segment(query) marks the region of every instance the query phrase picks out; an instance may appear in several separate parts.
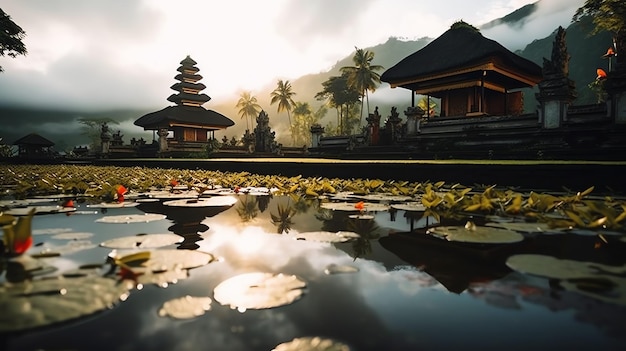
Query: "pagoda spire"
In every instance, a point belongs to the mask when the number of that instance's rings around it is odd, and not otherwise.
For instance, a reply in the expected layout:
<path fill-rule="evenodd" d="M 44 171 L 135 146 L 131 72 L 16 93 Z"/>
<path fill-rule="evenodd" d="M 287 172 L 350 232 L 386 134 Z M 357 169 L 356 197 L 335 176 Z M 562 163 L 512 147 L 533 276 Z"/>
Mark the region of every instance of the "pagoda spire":
<path fill-rule="evenodd" d="M 178 92 L 178 93 L 170 95 L 167 100 L 175 103 L 179 106 L 191 106 L 200 107 L 211 99 L 207 94 L 199 93 L 207 87 L 199 81 L 203 78 L 199 73 L 198 75 L 199 70 L 195 65 L 198 63 L 189 56 L 180 62 L 181 66 L 176 71 L 181 72 L 174 77 L 178 82 L 171 86 L 172 89 Z"/>

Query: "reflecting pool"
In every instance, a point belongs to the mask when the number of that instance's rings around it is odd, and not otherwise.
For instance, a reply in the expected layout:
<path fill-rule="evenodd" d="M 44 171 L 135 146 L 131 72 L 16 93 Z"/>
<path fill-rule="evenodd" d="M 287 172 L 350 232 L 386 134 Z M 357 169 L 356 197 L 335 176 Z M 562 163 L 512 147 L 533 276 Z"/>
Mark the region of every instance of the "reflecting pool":
<path fill-rule="evenodd" d="M 30 263 L 13 262 L 2 267 L 4 308 L 0 320 L 5 330 L 22 318 L 45 319 L 45 315 L 77 307 L 57 301 L 82 288 L 76 304 L 85 306 L 118 294 L 101 309 L 78 311 L 76 316 L 0 334 L 2 350 L 272 350 L 280 344 L 305 337 L 329 339 L 352 350 L 431 350 L 494 349 L 502 350 L 583 349 L 616 350 L 626 346 L 626 244 L 621 233 L 576 232 L 538 233 L 524 232 L 524 241 L 494 252 L 470 245 L 451 248 L 423 239 L 423 227 L 434 222 L 422 212 L 389 207 L 389 199 L 378 202 L 388 207 L 359 209 L 357 199 L 352 210 L 324 207 L 318 198 L 248 193 L 217 194 L 206 198 L 227 197 L 234 200 L 207 206 L 196 205 L 200 199 L 182 201 L 183 206 L 165 198 L 126 199 L 135 206 L 105 208 L 86 201 L 75 201 L 76 212 L 36 214 L 31 221 L 35 244 L 26 253 L 37 261 L 35 269 L 28 268 Z M 123 260 L 131 253 L 169 250 L 208 253 L 205 263 L 182 268 L 184 256 L 169 269 L 165 261 L 151 271 L 114 272 L 113 258 L 137 268 L 157 256 Z M 538 274 L 524 268 L 513 270 L 507 260 L 514 255 L 540 255 L 558 258 L 571 271 L 575 261 L 590 268 L 585 277 Z M 102 283 L 98 280 L 80 280 L 65 287 L 33 287 L 16 297 L 9 297 L 8 286 L 27 278 L 62 277 L 67 281 L 96 275 L 114 283 Z M 245 303 L 219 302 L 242 297 L 235 284 L 220 285 L 231 278 L 250 273 L 268 273 L 272 280 L 262 279 L 247 286 Z M 181 238 L 151 249 L 142 234 L 171 234 Z M 130 242 L 131 248 L 104 247 L 101 243 L 131 236 L 141 238 Z M 172 311 L 168 308 L 186 300 L 193 307 L 191 312 L 183 307 Z M 148 213 L 158 215 L 149 221 L 131 221 Z M 102 219 L 121 215 L 121 224 Z M 58 205 L 57 198 L 36 205 Z M 173 276 L 160 276 L 166 271 L 177 271 Z M 59 304 L 48 312 L 46 305 Z M 34 298 L 45 301 L 35 305 Z"/>

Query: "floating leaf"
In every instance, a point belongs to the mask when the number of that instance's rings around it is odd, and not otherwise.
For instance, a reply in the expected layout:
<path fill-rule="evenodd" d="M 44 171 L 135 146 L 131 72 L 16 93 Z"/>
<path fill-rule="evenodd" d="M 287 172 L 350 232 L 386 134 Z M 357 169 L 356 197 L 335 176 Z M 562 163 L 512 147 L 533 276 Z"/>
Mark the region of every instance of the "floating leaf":
<path fill-rule="evenodd" d="M 60 233 L 52 236 L 53 239 L 62 240 L 80 240 L 87 239 L 93 237 L 94 233 L 82 232 L 69 232 L 65 233 Z"/>
<path fill-rule="evenodd" d="M 163 205 L 173 207 L 221 207 L 232 206 L 239 200 L 235 197 L 231 196 L 215 196 L 209 198 L 191 199 L 173 200 L 164 202 Z"/>
<path fill-rule="evenodd" d="M 166 301 L 158 312 L 159 316 L 164 317 L 170 317 L 176 319 L 191 319 L 202 315 L 211 308 L 212 299 L 209 297 L 193 297 L 188 295 L 183 297 Z"/>
<path fill-rule="evenodd" d="M 283 343 L 275 347 L 272 351 L 350 351 L 350 348 L 345 344 L 335 341 L 331 339 L 327 339 L 319 337 L 302 337 L 300 338 L 296 338 L 289 342 Z"/>
<path fill-rule="evenodd" d="M 440 227 L 433 227 L 428 230 L 429 234 L 444 238 L 449 241 L 454 241 L 476 243 L 488 243 L 492 244 L 513 243 L 523 241 L 524 237 L 520 234 L 514 231 L 500 228 L 479 226 L 470 226 L 466 228 L 465 226 L 444 226 Z"/>
<path fill-rule="evenodd" d="M 389 205 L 392 207 L 390 208 L 412 212 L 422 212 L 426 210 L 426 208 L 422 203 L 418 202 L 409 202 L 400 204 L 395 204 Z"/>
<path fill-rule="evenodd" d="M 105 223 L 124 224 L 131 223 L 135 223 L 148 222 L 165 219 L 167 215 L 156 214 L 150 213 L 146 213 L 146 214 L 126 215 L 105 216 L 96 220 L 96 222 Z"/>
<path fill-rule="evenodd" d="M 32 209 L 35 211 L 34 214 L 46 214 L 63 213 L 72 212 L 76 211 L 76 208 L 70 207 L 65 208 L 61 206 L 53 205 L 55 206 L 32 206 L 17 208 L 12 208 L 4 212 L 6 214 L 16 216 L 28 216 Z"/>
<path fill-rule="evenodd" d="M 218 285 L 214 290 L 214 298 L 223 305 L 227 305 L 242 312 L 248 309 L 261 309 L 277 307 L 292 303 L 297 300 L 303 295 L 306 284 L 294 275 L 276 274 L 257 272 L 252 272 L 239 275 L 229 278 Z"/>
<path fill-rule="evenodd" d="M 128 290 L 124 284 L 118 284 L 115 280 L 93 275 L 74 278 L 68 278 L 62 277 L 43 279 L 0 285 L 0 308 L 2 312 L 0 316 L 0 332 L 12 332 L 21 331 L 67 321 L 90 315 L 97 312 L 112 308 L 116 303 L 128 297 Z"/>
<path fill-rule="evenodd" d="M 179 235 L 168 233 L 162 234 L 149 234 L 130 236 L 122 237 L 109 240 L 101 243 L 100 246 L 118 249 L 130 249 L 139 248 L 143 249 L 152 248 L 156 248 L 176 244 L 181 242 L 185 239 Z"/>

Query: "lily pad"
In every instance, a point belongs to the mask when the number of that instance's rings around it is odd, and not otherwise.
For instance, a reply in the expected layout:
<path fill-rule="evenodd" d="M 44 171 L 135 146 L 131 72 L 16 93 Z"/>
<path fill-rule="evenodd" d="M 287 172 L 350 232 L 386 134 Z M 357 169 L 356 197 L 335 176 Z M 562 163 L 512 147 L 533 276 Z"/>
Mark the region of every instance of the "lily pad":
<path fill-rule="evenodd" d="M 214 197 L 194 199 L 187 199 L 167 201 L 163 203 L 163 205 L 173 207 L 220 207 L 231 206 L 238 202 L 238 199 L 232 196 L 214 196 Z"/>
<path fill-rule="evenodd" d="M 494 227 L 512 230 L 525 233 L 533 233 L 554 234 L 563 233 L 563 231 L 551 228 L 549 226 L 547 223 L 539 222 L 491 222 L 485 224 L 485 226 Z"/>
<path fill-rule="evenodd" d="M 336 232 L 322 231 L 317 231 L 313 232 L 306 232 L 293 235 L 296 240 L 304 240 L 322 242 L 330 242 L 328 243 L 337 242 L 346 242 L 352 239 L 360 237 L 358 233 L 343 231 Z"/>
<path fill-rule="evenodd" d="M 211 308 L 212 299 L 209 297 L 193 297 L 188 295 L 183 297 L 166 301 L 158 312 L 159 316 L 164 317 L 170 317 L 176 319 L 191 319 L 202 315 Z"/>
<path fill-rule="evenodd" d="M 506 262 L 507 266 L 513 270 L 523 273 L 541 276 L 554 279 L 570 279 L 594 276 L 602 272 L 606 272 L 612 274 L 626 274 L 626 266 L 610 266 L 598 263 L 563 259 L 559 259 L 553 256 L 533 254 L 520 254 L 509 257 Z"/>
<path fill-rule="evenodd" d="M 137 202 L 131 202 L 111 203 L 107 203 L 101 202 L 103 203 L 93 204 L 89 204 L 85 207 L 94 208 L 102 208 L 106 209 L 115 208 L 119 208 L 134 207 L 140 204 Z"/>
<path fill-rule="evenodd" d="M 426 211 L 426 207 L 420 202 L 406 202 L 408 203 L 395 204 L 389 205 L 392 206 L 390 207 L 395 209 L 413 212 L 422 212 Z"/>
<path fill-rule="evenodd" d="M 214 290 L 214 299 L 223 305 L 227 305 L 242 312 L 248 309 L 263 309 L 277 307 L 290 304 L 297 300 L 303 295 L 306 284 L 294 275 L 276 274 L 260 272 L 253 272 L 235 276 L 224 281 L 217 286 Z"/>
<path fill-rule="evenodd" d="M 130 223 L 135 223 L 148 222 L 165 219 L 166 215 L 157 214 L 149 213 L 144 214 L 130 215 L 125 215 L 105 216 L 96 220 L 96 222 L 105 223 L 125 224 Z"/>
<path fill-rule="evenodd" d="M 398 195 L 378 193 L 356 196 L 354 196 L 367 201 L 379 201 L 394 202 L 398 202 L 407 201 L 413 199 L 411 196 L 402 195 Z"/>
<path fill-rule="evenodd" d="M 348 345 L 329 339 L 318 337 L 302 337 L 300 338 L 296 338 L 291 341 L 277 345 L 272 351 L 351 351 Z"/>
<path fill-rule="evenodd" d="M 15 208 L 9 209 L 3 212 L 8 215 L 21 216 L 27 216 L 31 209 L 35 209 L 35 215 L 42 214 L 64 213 L 76 211 L 76 208 L 72 207 L 65 207 L 54 205 L 50 206 L 31 206 Z"/>
<path fill-rule="evenodd" d="M 389 205 L 382 204 L 378 203 L 362 203 L 359 209 L 356 207 L 357 203 L 343 202 L 325 202 L 320 205 L 320 208 L 341 211 L 369 211 L 373 212 L 380 211 L 386 211 L 389 209 Z"/>
<path fill-rule="evenodd" d="M 449 241 L 465 242 L 472 243 L 482 243 L 495 244 L 514 243 L 523 241 L 524 237 L 519 233 L 511 230 L 499 228 L 469 225 L 464 226 L 447 226 L 435 227 L 428 229 L 428 233 L 435 236 L 443 238 Z"/>
<path fill-rule="evenodd" d="M 207 264 L 215 260 L 215 258 L 212 254 L 195 250 L 180 250 L 172 249 L 170 250 L 154 250 L 150 251 L 149 259 L 141 264 L 143 268 L 153 272 L 159 272 L 180 269 L 189 269 L 199 267 Z M 123 256 L 119 258 L 123 260 Z"/>
<path fill-rule="evenodd" d="M 100 246 L 117 249 L 130 249 L 139 248 L 143 249 L 152 248 L 156 248 L 170 245 L 182 242 L 184 238 L 178 235 L 169 233 L 163 234 L 152 234 L 129 236 L 117 238 L 105 241 L 100 244 Z"/>
<path fill-rule="evenodd" d="M 62 233 L 56 234 L 52 236 L 53 239 L 62 240 L 80 240 L 87 239 L 93 237 L 94 233 L 84 232 L 65 232 L 67 233 Z"/>
<path fill-rule="evenodd" d="M 0 316 L 0 332 L 13 332 L 42 327 L 83 317 L 111 308 L 118 302 L 127 298 L 129 292 L 124 284 L 118 284 L 115 280 L 93 275 L 74 278 L 60 277 L 27 281 L 16 283 L 0 285 L 0 308 L 2 312 Z"/>
<path fill-rule="evenodd" d="M 552 279 L 560 279 L 559 283 L 564 289 L 582 294 L 592 298 L 615 304 L 626 305 L 626 279 L 624 275 L 626 271 L 626 266 L 612 266 L 591 262 L 560 259 L 551 256 L 532 254 L 521 254 L 509 257 L 506 262 L 507 266 L 514 270 L 522 273 L 540 276 Z"/>

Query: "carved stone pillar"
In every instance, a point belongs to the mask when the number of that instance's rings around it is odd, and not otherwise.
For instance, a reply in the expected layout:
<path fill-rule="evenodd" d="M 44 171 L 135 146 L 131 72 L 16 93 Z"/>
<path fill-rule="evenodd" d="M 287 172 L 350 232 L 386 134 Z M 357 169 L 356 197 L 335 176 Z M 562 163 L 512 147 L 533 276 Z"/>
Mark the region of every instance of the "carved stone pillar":
<path fill-rule="evenodd" d="M 110 133 L 107 125 L 106 122 L 102 124 L 101 129 L 100 140 L 101 138 L 101 153 L 103 157 L 109 156 L 110 148 L 111 133 Z"/>
<path fill-rule="evenodd" d="M 539 91 L 536 95 L 539 106 L 538 113 L 540 122 L 544 128 L 549 129 L 560 128 L 567 119 L 567 111 L 569 106 L 576 97 L 575 84 L 568 76 L 570 55 L 568 54 L 565 42 L 565 30 L 559 26 L 553 45 L 551 60 L 544 58 L 543 67 L 543 72 L 544 78 L 539 84 Z"/>
<path fill-rule="evenodd" d="M 412 135 L 420 133 L 420 127 L 421 119 L 425 112 L 424 110 L 419 107 L 411 106 L 406 108 L 408 109 L 404 113 L 407 118 L 407 123 L 406 121 L 407 129 L 407 135 Z"/>
<path fill-rule="evenodd" d="M 168 147 L 167 138 L 169 131 L 167 128 L 159 128 L 157 132 L 159 144 L 159 153 L 165 153 L 169 151 Z"/>
<path fill-rule="evenodd" d="M 311 147 L 315 148 L 319 147 L 320 143 L 320 140 L 324 132 L 324 127 L 318 124 L 313 124 L 310 129 L 311 135 L 311 140 L 312 144 Z"/>
<path fill-rule="evenodd" d="M 378 111 L 378 106 L 376 106 L 374 113 L 370 113 L 366 119 L 368 123 L 368 139 L 369 145 L 378 145 L 380 136 L 380 122 L 381 116 Z"/>
<path fill-rule="evenodd" d="M 613 70 L 608 72 L 605 84 L 605 88 L 608 95 L 608 111 L 613 117 L 616 124 L 626 124 L 626 60 L 623 56 L 626 51 L 626 41 L 624 38 L 626 34 L 622 34 L 615 38 L 616 63 Z"/>

